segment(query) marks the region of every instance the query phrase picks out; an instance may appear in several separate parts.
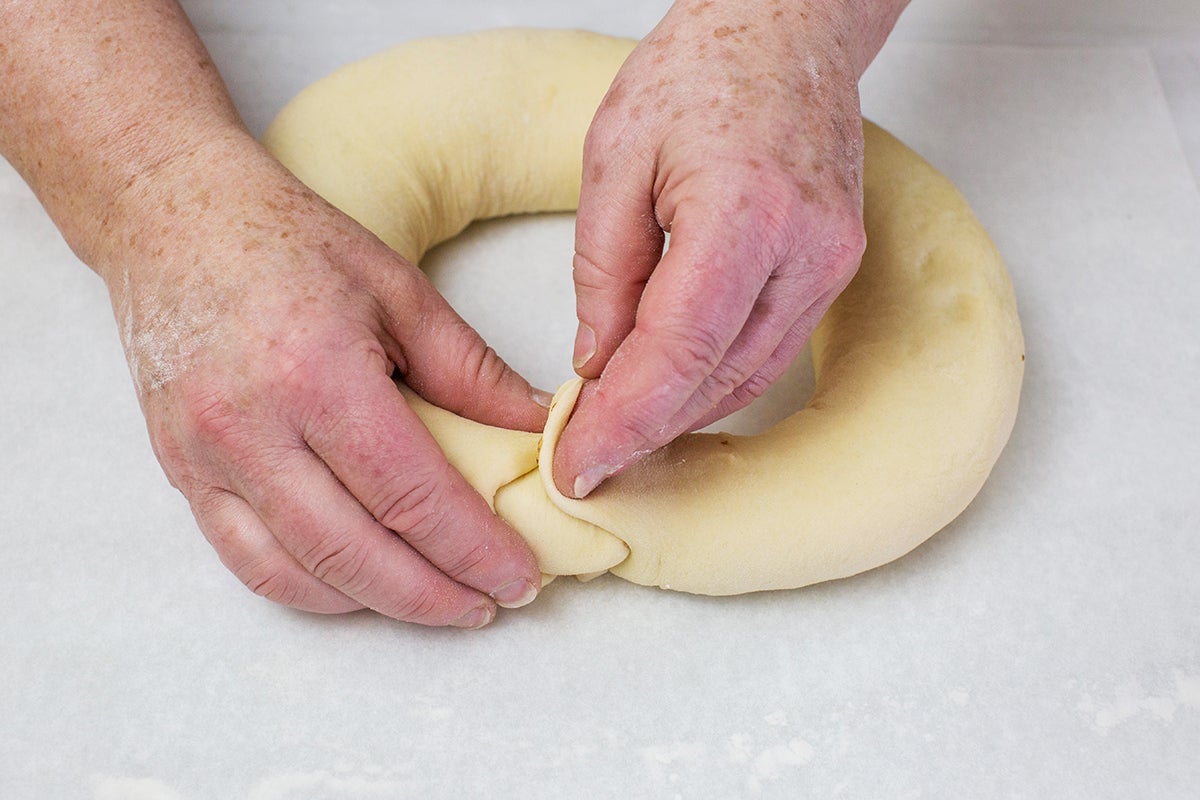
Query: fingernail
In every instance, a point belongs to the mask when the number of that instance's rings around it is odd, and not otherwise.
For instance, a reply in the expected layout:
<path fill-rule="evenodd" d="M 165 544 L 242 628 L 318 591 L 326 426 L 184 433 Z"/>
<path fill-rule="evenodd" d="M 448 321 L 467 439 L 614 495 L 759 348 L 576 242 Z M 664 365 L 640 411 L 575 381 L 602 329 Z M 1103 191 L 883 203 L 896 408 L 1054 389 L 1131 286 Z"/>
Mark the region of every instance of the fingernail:
<path fill-rule="evenodd" d="M 455 627 L 472 630 L 482 628 L 491 622 L 493 618 L 493 613 L 490 608 L 481 606 L 474 609 L 467 613 L 451 624 Z"/>
<path fill-rule="evenodd" d="M 574 344 L 573 366 L 576 370 L 587 364 L 596 353 L 596 338 L 594 330 L 587 324 L 580 322 Z"/>
<path fill-rule="evenodd" d="M 610 475 L 613 470 L 607 466 L 599 465 L 587 469 L 576 478 L 573 487 L 575 497 L 581 499 L 587 496 L 603 481 Z"/>
<path fill-rule="evenodd" d="M 553 399 L 553 394 L 537 388 L 533 388 L 532 395 L 534 402 L 546 409 L 550 409 Z"/>
<path fill-rule="evenodd" d="M 492 598 L 502 607 L 513 609 L 527 605 L 535 599 L 538 593 L 537 588 L 529 581 L 525 579 L 518 579 L 507 584 L 491 594 Z"/>

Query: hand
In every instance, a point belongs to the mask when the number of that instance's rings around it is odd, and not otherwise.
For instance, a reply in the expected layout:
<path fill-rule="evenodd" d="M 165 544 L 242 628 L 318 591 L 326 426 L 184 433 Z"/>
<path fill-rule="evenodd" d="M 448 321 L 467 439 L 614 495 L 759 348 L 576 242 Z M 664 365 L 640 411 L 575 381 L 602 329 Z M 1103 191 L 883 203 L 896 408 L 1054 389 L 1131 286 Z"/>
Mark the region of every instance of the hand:
<path fill-rule="evenodd" d="M 735 4 L 680 0 L 626 61 L 597 113 L 586 140 L 574 267 L 579 325 L 575 348 L 576 369 L 582 377 L 600 379 L 588 384 L 562 436 L 554 466 L 555 483 L 566 495 L 582 497 L 608 476 L 684 432 L 705 425 L 745 405 L 763 392 L 796 357 L 825 311 L 855 273 L 865 245 L 861 188 L 862 135 L 856 83 L 864 64 L 860 51 L 847 45 L 853 27 L 847 14 L 766 0 Z M 663 255 L 664 231 L 670 234 L 670 247 Z"/>
<path fill-rule="evenodd" d="M 155 451 L 171 482 L 187 496 L 200 527 L 228 567 L 253 591 L 294 608 L 333 613 L 368 607 L 390 617 L 431 625 L 479 627 L 494 618 L 496 603 L 513 606 L 531 601 L 540 585 L 540 571 L 529 549 L 450 466 L 392 382 L 396 370 L 413 389 L 440 406 L 491 424 L 539 431 L 546 416 L 527 383 L 507 367 L 438 295 L 421 272 L 305 188 L 246 136 L 208 143 L 165 165 L 127 191 L 109 231 L 134 231 L 108 243 L 106 276 Z"/>

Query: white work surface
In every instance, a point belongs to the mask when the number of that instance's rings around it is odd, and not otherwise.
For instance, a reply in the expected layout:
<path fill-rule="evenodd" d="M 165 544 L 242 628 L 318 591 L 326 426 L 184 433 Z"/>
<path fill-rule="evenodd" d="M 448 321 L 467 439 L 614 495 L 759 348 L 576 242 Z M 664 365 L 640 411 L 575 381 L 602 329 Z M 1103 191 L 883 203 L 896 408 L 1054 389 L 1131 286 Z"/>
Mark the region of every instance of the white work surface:
<path fill-rule="evenodd" d="M 1178 2 L 971 3 L 917 0 L 863 84 L 864 111 L 922 153 L 959 185 L 1007 257 L 1019 300 L 1029 354 L 1021 410 L 1012 439 L 982 494 L 960 519 L 905 559 L 856 578 L 794 591 L 713 600 L 639 587 L 608 577 L 586 584 L 560 579 L 531 606 L 479 632 L 422 629 L 368 614 L 318 618 L 257 599 L 222 567 L 153 461 L 101 282 L 75 260 L 18 176 L 0 162 L 0 797 L 160 800 L 500 797 L 1190 798 L 1200 796 L 1200 197 L 1200 5 Z M 640 36 L 667 4 L 578 2 L 317 3 L 186 2 L 252 127 L 258 132 L 294 91 L 342 62 L 412 36 L 514 24 L 583 27 Z M 560 218 L 488 225 L 442 257 L 436 277 L 459 308 L 515 366 L 546 387 L 566 377 L 573 324 L 569 277 L 571 220 Z"/>

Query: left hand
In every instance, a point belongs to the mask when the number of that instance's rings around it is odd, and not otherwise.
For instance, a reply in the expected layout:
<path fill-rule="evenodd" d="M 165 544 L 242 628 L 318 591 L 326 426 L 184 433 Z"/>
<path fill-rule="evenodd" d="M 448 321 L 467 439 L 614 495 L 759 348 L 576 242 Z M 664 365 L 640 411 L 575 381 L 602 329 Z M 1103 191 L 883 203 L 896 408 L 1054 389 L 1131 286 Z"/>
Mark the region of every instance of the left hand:
<path fill-rule="evenodd" d="M 553 466 L 556 485 L 567 496 L 583 497 L 602 480 L 684 432 L 701 427 L 744 406 L 760 394 L 790 365 L 831 303 L 854 275 L 865 247 L 862 213 L 862 131 L 857 89 L 858 69 L 849 41 L 853 27 L 847 16 L 805 3 L 721 3 L 681 0 L 624 63 L 596 116 L 586 139 L 574 267 L 579 325 L 575 348 L 576 370 L 589 381 L 562 436 Z M 670 233 L 670 248 L 663 254 L 664 232 Z"/>

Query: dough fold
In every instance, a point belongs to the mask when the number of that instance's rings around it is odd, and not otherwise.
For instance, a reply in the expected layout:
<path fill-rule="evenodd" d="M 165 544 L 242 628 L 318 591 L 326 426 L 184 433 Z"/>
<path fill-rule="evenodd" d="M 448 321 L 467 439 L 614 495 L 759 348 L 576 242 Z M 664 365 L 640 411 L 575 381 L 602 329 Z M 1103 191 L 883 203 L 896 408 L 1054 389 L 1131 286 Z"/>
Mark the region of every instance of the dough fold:
<path fill-rule="evenodd" d="M 610 480 L 583 502 L 558 494 L 549 473 L 554 449 L 582 385 L 577 379 L 561 387 L 543 435 L 487 427 L 432 406 L 405 388 L 408 401 L 437 438 L 449 460 L 529 542 L 547 575 L 590 575 L 608 571 L 636 583 L 711 595 L 789 588 L 856 574 L 904 555 L 953 520 L 979 492 L 1008 438 L 1015 420 L 1023 371 L 1023 341 L 1013 293 L 1004 263 L 962 196 L 937 170 L 883 130 L 864 120 L 866 146 L 864 185 L 868 247 L 858 274 L 827 314 L 811 340 L 817 389 L 807 406 L 760 435 L 688 434 Z M 578 199 L 583 136 L 606 89 L 633 42 L 576 31 L 506 30 L 412 42 L 348 66 L 304 91 L 283 110 L 266 135 L 267 146 L 301 179 L 415 263 L 431 245 L 455 235 L 476 218 L 574 208 Z"/>

